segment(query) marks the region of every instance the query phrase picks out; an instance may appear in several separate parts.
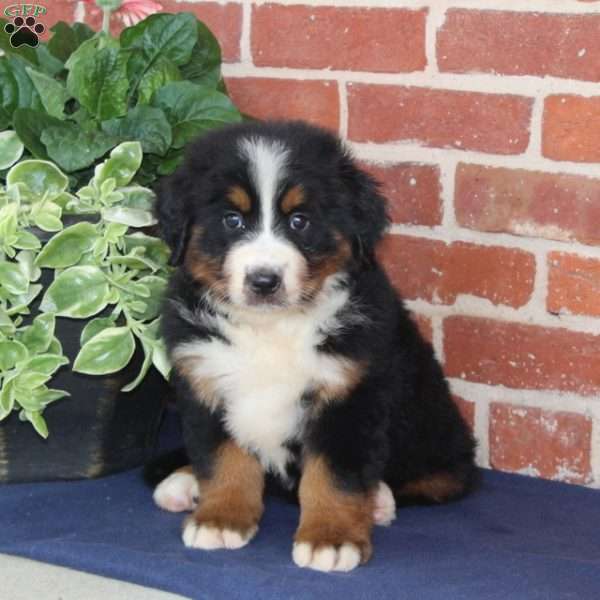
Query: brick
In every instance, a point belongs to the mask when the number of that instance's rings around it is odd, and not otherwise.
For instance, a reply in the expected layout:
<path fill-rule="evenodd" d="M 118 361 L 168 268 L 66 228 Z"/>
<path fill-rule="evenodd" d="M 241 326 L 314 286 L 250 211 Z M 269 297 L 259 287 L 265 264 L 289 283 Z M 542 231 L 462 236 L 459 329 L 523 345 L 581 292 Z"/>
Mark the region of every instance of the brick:
<path fill-rule="evenodd" d="M 381 184 L 382 193 L 389 200 L 389 213 L 393 222 L 428 226 L 441 225 L 442 215 L 441 189 L 439 168 L 435 166 L 406 163 L 382 166 L 362 162 L 361 166 L 377 179 Z"/>
<path fill-rule="evenodd" d="M 472 431 L 474 430 L 475 412 L 475 406 L 474 402 L 465 400 L 464 398 L 454 395 L 452 397 L 459 410 L 465 421 L 469 426 Z"/>
<path fill-rule="evenodd" d="M 550 76 L 593 81 L 600 81 L 600 15 L 578 15 L 468 10 L 448 10 L 443 27 L 439 30 L 437 40 L 437 58 L 440 70 L 461 73 L 479 72 L 506 75 L 521 75 Z"/>
<path fill-rule="evenodd" d="M 549 274 L 547 307 L 548 311 L 557 314 L 571 314 L 586 315 L 600 317 L 600 260 L 582 257 L 577 255 L 557 252 L 549 253 L 548 260 Z"/>
<path fill-rule="evenodd" d="M 338 131 L 339 123 L 339 96 L 336 82 L 330 81 L 309 81 L 268 78 L 228 78 L 226 82 L 228 91 L 231 97 L 240 110 L 260 119 L 303 119 L 330 129 Z"/>
<path fill-rule="evenodd" d="M 388 142 L 415 141 L 429 147 L 445 147 L 501 154 L 520 154 L 526 149 L 529 141 L 529 130 L 532 100 L 521 96 L 479 93 L 412 87 L 352 83 L 348 85 L 349 121 L 348 137 L 353 141 L 383 143 Z"/>
<path fill-rule="evenodd" d="M 600 162 L 600 145 L 598 141 L 600 137 L 600 96 L 587 98 L 579 96 L 555 95 L 546 98 L 544 106 L 542 140 L 542 154 L 550 159 L 580 162 Z"/>
<path fill-rule="evenodd" d="M 252 52 L 254 63 L 260 66 L 323 69 L 338 69 L 377 72 L 410 72 L 424 69 L 426 65 L 425 46 L 425 28 L 426 10 L 327 7 L 285 6 L 274 4 L 254 6 L 252 14 Z"/>
<path fill-rule="evenodd" d="M 448 376 L 491 385 L 503 385 L 511 388 L 559 390 L 586 395 L 597 394 L 600 390 L 600 336 L 557 328 L 548 328 L 474 317 L 452 316 L 444 320 L 445 369 Z"/>
<path fill-rule="evenodd" d="M 220 43 L 224 62 L 234 62 L 240 59 L 240 46 L 242 23 L 242 8 L 241 4 L 236 3 L 198 2 L 177 2 L 173 0 L 159 0 L 165 12 L 191 12 L 210 29 Z"/>
<path fill-rule="evenodd" d="M 386 238 L 380 250 L 380 255 L 392 281 L 404 297 L 409 299 L 420 298 L 440 304 L 452 304 L 460 294 L 468 294 L 487 299 L 494 304 L 503 304 L 514 307 L 523 306 L 532 295 L 535 272 L 535 258 L 529 253 L 521 250 L 501 247 L 485 246 L 461 242 L 449 244 L 440 241 L 407 236 L 391 235 Z"/>
<path fill-rule="evenodd" d="M 505 471 L 515 472 L 572 483 L 585 484 L 591 481 L 591 420 L 583 415 L 567 412 L 556 412 L 533 407 L 515 406 L 499 403 L 492 403 L 490 407 L 489 438 L 491 467 Z"/>
<path fill-rule="evenodd" d="M 50 30 L 57 22 L 62 21 L 69 23 L 74 22 L 75 12 L 75 4 L 70 0 L 56 0 L 51 3 L 39 3 L 47 9 L 46 15 L 39 15 L 36 20 L 45 26 L 45 32 L 39 36 L 42 41 L 47 41 L 51 38 L 52 34 Z M 12 3 L 6 2 L 2 6 L 8 6 Z M 8 17 L 3 16 L 3 18 L 8 19 Z"/>
<path fill-rule="evenodd" d="M 431 343 L 433 338 L 433 330 L 431 318 L 425 316 L 417 313 L 413 313 L 413 318 L 416 323 L 419 330 L 421 334 L 425 339 Z"/>
<path fill-rule="evenodd" d="M 577 240 L 587 244 L 600 244 L 600 179 L 574 175 L 545 173 L 515 169 L 485 167 L 479 165 L 459 164 L 456 171 L 455 202 L 456 219 L 460 225 L 473 229 L 494 232 L 506 232 L 520 235 L 570 241 Z"/>

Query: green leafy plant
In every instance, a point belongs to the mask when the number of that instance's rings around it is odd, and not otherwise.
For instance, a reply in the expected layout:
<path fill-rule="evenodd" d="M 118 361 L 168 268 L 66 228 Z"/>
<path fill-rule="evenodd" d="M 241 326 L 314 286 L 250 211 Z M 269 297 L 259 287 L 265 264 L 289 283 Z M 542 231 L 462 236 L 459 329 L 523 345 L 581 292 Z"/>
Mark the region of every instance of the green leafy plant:
<path fill-rule="evenodd" d="M 137 182 L 147 186 L 159 176 L 172 173 L 181 161 L 185 144 L 204 131 L 224 124 L 241 120 L 240 114 L 227 95 L 221 76 L 221 54 L 219 44 L 206 26 L 189 13 L 151 15 L 133 27 L 125 28 L 117 40 L 105 32 L 94 33 L 87 25 L 59 23 L 52 28 L 53 35 L 49 42 L 34 49 L 27 46 L 12 48 L 6 35 L 0 35 L 0 49 L 5 53 L 0 59 L 0 131 L 13 130 L 26 151 L 23 157 L 55 162 L 69 177 L 69 189 L 73 190 L 89 180 L 94 168 L 108 152 L 124 141 L 140 141 L 144 160 L 135 176 Z M 0 163 L 0 180 L 5 166 Z M 0 21 L 0 31 L 6 22 Z"/>
<path fill-rule="evenodd" d="M 22 420 L 29 421 L 41 436 L 47 437 L 48 430 L 42 414 L 45 407 L 69 394 L 49 386 L 54 374 L 69 363 L 55 334 L 56 321 L 62 318 L 89 319 L 81 334 L 81 348 L 72 366 L 73 371 L 94 375 L 103 375 L 120 371 L 128 364 L 137 346 L 143 350 L 144 360 L 139 374 L 122 389 L 126 391 L 135 389 L 153 364 L 166 378 L 169 370 L 163 343 L 159 335 L 159 305 L 169 276 L 168 249 L 161 240 L 140 230 L 154 224 L 151 208 L 154 197 L 151 190 L 132 183 L 143 161 L 142 143 L 125 141 L 111 151 L 109 158 L 97 165 L 87 185 L 70 194 L 68 177 L 53 162 L 35 159 L 19 161 L 25 149 L 14 132 L 5 132 L 0 135 L 0 165 L 7 169 L 6 182 L 0 189 L 0 421 L 16 410 Z M 54 277 L 45 290 L 40 281 L 43 270 L 50 270 Z"/>

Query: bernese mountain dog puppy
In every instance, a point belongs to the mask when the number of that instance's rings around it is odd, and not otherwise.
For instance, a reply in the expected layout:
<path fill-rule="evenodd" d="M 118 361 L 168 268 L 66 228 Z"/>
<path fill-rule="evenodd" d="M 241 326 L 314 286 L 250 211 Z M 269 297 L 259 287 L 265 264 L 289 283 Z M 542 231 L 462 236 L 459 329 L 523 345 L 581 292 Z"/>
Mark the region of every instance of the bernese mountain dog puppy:
<path fill-rule="evenodd" d="M 175 270 L 163 305 L 162 328 L 173 367 L 172 376 L 190 466 L 174 473 L 159 485 L 154 496 L 159 505 L 170 510 L 195 509 L 183 524 L 183 543 L 192 549 L 241 548 L 257 533 L 263 509 L 264 482 L 276 480 L 280 487 L 298 495 L 300 519 L 291 554 L 296 565 L 327 571 L 349 571 L 370 558 L 372 525 L 389 523 L 394 516 L 395 500 L 410 498 L 441 502 L 458 498 L 469 490 L 475 478 L 473 438 L 450 396 L 448 385 L 430 344 L 423 339 L 378 262 L 374 251 L 388 224 L 385 203 L 374 180 L 358 168 L 341 141 L 328 132 L 301 122 L 243 123 L 207 133 L 189 147 L 185 164 L 159 186 L 156 211 L 162 236 L 171 248 Z"/>

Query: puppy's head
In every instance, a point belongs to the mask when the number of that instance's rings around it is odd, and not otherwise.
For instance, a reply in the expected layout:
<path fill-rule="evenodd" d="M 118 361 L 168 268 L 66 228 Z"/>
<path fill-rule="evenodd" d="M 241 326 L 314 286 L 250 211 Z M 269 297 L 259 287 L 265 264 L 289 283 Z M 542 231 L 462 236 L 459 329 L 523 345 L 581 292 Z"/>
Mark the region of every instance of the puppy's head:
<path fill-rule="evenodd" d="M 375 246 L 387 224 L 384 199 L 378 194 L 376 183 L 356 166 L 338 139 L 323 130 L 298 122 L 236 125 L 207 134 L 189 148 L 186 161 L 176 173 L 161 183 L 156 210 L 162 235 L 172 250 L 172 263 L 179 266 L 221 301 L 245 308 L 272 309 L 296 307 L 311 302 L 330 276 L 364 266 L 373 260 Z"/>

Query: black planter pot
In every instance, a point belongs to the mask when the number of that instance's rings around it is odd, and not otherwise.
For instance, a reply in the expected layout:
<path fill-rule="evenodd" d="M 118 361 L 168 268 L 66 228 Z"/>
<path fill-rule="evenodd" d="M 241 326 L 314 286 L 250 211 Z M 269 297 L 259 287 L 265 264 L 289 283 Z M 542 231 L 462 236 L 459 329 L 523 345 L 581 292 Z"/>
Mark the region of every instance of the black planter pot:
<path fill-rule="evenodd" d="M 120 392 L 121 388 L 135 378 L 143 362 L 143 353 L 139 344 L 129 364 L 119 372 L 105 376 L 90 376 L 72 372 L 71 367 L 80 349 L 80 334 L 89 320 L 58 317 L 55 332 L 70 363 L 59 370 L 50 382 L 51 388 L 67 390 L 72 395 L 48 406 L 44 412 L 50 436 L 45 440 L 38 435 L 30 424 L 21 422 L 16 411 L 0 423 L 0 482 L 18 482 L 97 477 L 142 465 L 152 454 L 161 418 L 168 393 L 168 386 L 163 377 L 152 367 L 140 385 L 132 392 Z M 50 270 L 44 270 L 40 281 L 45 288 L 52 282 L 53 274 Z M 36 315 L 43 292 L 32 307 L 32 315 Z"/>

